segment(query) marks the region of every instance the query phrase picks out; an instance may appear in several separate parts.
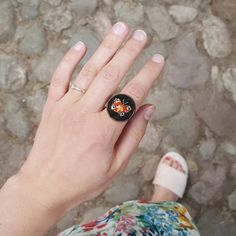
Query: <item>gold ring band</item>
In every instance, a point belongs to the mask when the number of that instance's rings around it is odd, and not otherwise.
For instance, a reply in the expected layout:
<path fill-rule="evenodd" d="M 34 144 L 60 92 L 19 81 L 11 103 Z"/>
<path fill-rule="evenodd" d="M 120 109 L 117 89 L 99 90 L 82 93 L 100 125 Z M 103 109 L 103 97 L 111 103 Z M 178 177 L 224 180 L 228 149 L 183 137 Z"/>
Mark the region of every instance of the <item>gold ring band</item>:
<path fill-rule="evenodd" d="M 73 84 L 71 84 L 71 89 L 75 90 L 79 92 L 82 92 L 84 95 L 86 91 L 87 90 L 79 88 L 77 85 Z"/>

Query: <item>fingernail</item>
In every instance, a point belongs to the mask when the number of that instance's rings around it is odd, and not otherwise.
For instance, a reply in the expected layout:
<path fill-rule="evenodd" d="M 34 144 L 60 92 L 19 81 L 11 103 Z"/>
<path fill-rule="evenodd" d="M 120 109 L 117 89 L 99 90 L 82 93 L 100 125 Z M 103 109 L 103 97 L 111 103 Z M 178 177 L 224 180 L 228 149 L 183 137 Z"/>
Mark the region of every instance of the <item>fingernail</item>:
<path fill-rule="evenodd" d="M 80 41 L 74 45 L 74 49 L 75 51 L 79 51 L 85 46 L 83 42 L 81 41 Z"/>
<path fill-rule="evenodd" d="M 113 27 L 112 30 L 114 34 L 119 35 L 123 34 L 125 32 L 126 28 L 125 24 L 121 22 L 116 23 Z"/>
<path fill-rule="evenodd" d="M 163 56 L 159 54 L 155 54 L 152 58 L 152 62 L 153 61 L 159 64 L 160 64 L 164 62 L 164 57 Z"/>
<path fill-rule="evenodd" d="M 146 35 L 145 31 L 141 30 L 136 30 L 133 35 L 133 37 L 134 39 L 140 41 L 144 41 L 147 37 L 147 33 Z"/>
<path fill-rule="evenodd" d="M 153 114 L 155 110 L 156 109 L 154 105 L 150 106 L 149 107 L 145 109 L 144 114 L 144 118 L 148 121 L 149 121 Z"/>

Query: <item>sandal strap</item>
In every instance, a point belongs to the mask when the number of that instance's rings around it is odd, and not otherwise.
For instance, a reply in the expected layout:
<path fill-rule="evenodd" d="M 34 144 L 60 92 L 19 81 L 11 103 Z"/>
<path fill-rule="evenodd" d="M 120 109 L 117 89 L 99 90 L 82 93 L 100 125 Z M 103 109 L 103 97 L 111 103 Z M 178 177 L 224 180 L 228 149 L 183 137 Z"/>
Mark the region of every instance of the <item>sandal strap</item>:
<path fill-rule="evenodd" d="M 187 164 L 183 157 L 176 153 L 175 152 L 173 156 L 173 152 L 171 153 L 167 153 L 161 160 L 156 172 L 155 177 L 152 183 L 166 188 L 175 194 L 179 197 L 182 198 L 187 184 L 188 175 L 188 171 Z M 175 160 L 180 163 L 185 171 L 185 173 L 181 172 L 180 171 L 175 169 L 164 163 L 163 162 L 166 156 L 170 156 L 173 160 Z M 181 158 L 178 157 L 180 156 Z"/>

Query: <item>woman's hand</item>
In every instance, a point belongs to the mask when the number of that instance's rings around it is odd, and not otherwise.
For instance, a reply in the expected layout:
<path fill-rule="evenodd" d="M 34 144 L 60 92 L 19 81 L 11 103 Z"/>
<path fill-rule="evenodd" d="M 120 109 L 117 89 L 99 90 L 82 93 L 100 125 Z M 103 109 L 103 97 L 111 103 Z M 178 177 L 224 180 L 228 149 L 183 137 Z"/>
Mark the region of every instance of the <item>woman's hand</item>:
<path fill-rule="evenodd" d="M 34 144 L 29 156 L 16 177 L 25 189 L 30 191 L 31 198 L 50 209 L 54 206 L 60 208 L 65 212 L 82 202 L 97 196 L 107 187 L 117 174 L 124 169 L 143 136 L 149 119 L 154 110 L 153 105 L 141 105 L 149 90 L 159 75 L 164 65 L 163 56 L 157 55 L 150 59 L 135 77 L 120 92 L 131 96 L 136 104 L 137 112 L 129 121 L 119 122 L 112 119 L 104 108 L 109 98 L 116 90 L 123 77 L 144 47 L 147 40 L 146 34 L 140 30 L 136 31 L 123 47 L 118 51 L 128 34 L 128 27 L 123 23 L 117 23 L 110 31 L 95 53 L 80 72 L 75 82 L 77 86 L 86 90 L 86 94 L 69 88 L 71 77 L 76 66 L 84 56 L 86 49 L 84 44 L 80 42 L 69 50 L 54 73 L 49 90 L 47 101 L 44 108 L 42 119 L 37 132 Z"/>
<path fill-rule="evenodd" d="M 120 50 L 120 48 L 128 34 L 128 27 L 123 23 L 117 23 L 110 31 L 100 46 L 78 75 L 75 84 L 80 88 L 87 91 L 83 93 L 69 88 L 72 73 L 84 55 L 86 50 L 84 43 L 79 43 L 69 50 L 56 70 L 53 76 L 49 90 L 48 97 L 43 113 L 41 122 L 38 129 L 33 147 L 26 161 L 18 173 L 10 178 L 0 191 L 0 235 L 44 235 L 56 221 L 72 208 L 80 203 L 97 196 L 104 190 L 113 179 L 127 164 L 129 159 L 136 149 L 145 132 L 147 124 L 154 110 L 154 105 L 141 105 L 149 90 L 158 77 L 163 67 L 164 61 L 162 56 L 158 55 L 153 56 L 133 79 L 120 92 L 132 97 L 136 105 L 137 111 L 129 121 L 119 122 L 112 119 L 104 107 L 110 97 L 116 90 L 123 77 L 144 47 L 147 40 L 146 34 L 140 30 L 136 31 Z"/>
<path fill-rule="evenodd" d="M 153 106 L 146 105 L 140 108 L 143 101 L 149 90 L 161 72 L 163 65 L 163 58 L 157 55 L 145 65 L 135 78 L 126 85 L 121 92 L 133 98 L 139 111 L 127 122 L 118 122 L 110 118 L 104 107 L 110 97 L 116 90 L 123 77 L 144 47 L 147 40 L 146 34 L 140 30 L 136 31 L 121 49 L 117 52 L 129 32 L 125 23 L 117 23 L 108 34 L 96 52 L 83 68 L 75 81 L 76 85 L 86 90 L 85 94 L 68 88 L 72 73 L 76 66 L 83 57 L 86 50 L 84 44 L 80 42 L 67 53 L 53 75 L 46 104 L 44 110 L 42 120 L 39 127 L 32 150 L 28 159 L 21 170 L 20 174 L 40 185 L 45 193 L 55 203 L 61 204 L 69 208 L 99 195 L 113 179 L 127 164 L 129 159 L 136 149 L 145 132 L 147 121 L 153 110 Z"/>

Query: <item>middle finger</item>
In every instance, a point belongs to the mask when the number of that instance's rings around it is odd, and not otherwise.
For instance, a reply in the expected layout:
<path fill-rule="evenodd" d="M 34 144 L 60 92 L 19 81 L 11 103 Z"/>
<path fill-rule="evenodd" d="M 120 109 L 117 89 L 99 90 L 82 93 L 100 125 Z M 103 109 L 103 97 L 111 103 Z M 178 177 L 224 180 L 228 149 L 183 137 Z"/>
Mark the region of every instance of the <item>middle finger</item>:
<path fill-rule="evenodd" d="M 120 47 L 124 40 L 125 40 L 128 33 L 128 27 L 125 23 L 121 22 L 117 22 L 112 28 L 106 36 L 103 41 L 94 54 L 85 65 L 80 72 L 75 81 L 74 84 L 80 88 L 84 90 L 87 90 L 99 71 L 107 64 L 114 55 L 116 52 Z M 74 102 L 78 101 L 83 94 L 71 89 L 70 89 L 67 94 L 67 98 L 69 102 Z"/>
<path fill-rule="evenodd" d="M 117 88 L 121 80 L 135 60 L 143 49 L 147 41 L 147 37 L 146 33 L 142 30 L 136 30 L 132 36 L 124 46 L 113 58 L 99 73 L 85 94 L 80 101 L 86 107 L 86 111 L 92 111 L 94 112 L 103 110 L 105 104 L 107 100 L 114 92 Z"/>

